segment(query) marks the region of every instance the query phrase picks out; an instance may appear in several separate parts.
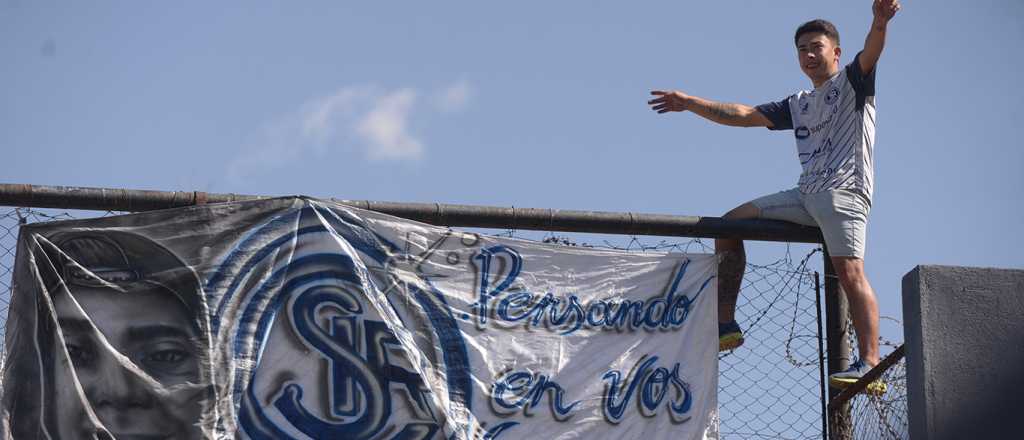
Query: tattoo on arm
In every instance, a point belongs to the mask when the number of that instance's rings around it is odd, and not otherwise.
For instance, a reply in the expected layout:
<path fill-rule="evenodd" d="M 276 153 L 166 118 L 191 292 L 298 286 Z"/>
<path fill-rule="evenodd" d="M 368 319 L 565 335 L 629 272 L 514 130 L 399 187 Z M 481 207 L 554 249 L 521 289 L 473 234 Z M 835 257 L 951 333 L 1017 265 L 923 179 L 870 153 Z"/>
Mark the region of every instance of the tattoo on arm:
<path fill-rule="evenodd" d="M 718 102 L 696 97 L 691 97 L 692 101 L 689 109 L 704 118 L 723 125 L 734 126 L 751 126 L 751 113 L 753 109 L 744 105 L 739 104 Z"/>
<path fill-rule="evenodd" d="M 713 102 L 709 107 L 710 114 L 723 122 L 737 122 L 741 116 L 737 110 L 735 105 Z"/>

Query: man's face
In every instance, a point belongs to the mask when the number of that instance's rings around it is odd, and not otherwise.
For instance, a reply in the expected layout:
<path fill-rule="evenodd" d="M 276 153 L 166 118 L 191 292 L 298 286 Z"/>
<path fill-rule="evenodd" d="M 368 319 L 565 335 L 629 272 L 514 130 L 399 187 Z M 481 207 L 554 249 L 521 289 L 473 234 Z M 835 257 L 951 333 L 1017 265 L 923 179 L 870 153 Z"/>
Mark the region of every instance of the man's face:
<path fill-rule="evenodd" d="M 798 38 L 797 45 L 800 66 L 803 72 L 814 82 L 826 80 L 838 72 L 841 49 L 835 45 L 833 41 L 822 33 L 804 33 Z"/>
<path fill-rule="evenodd" d="M 200 417 L 202 392 L 198 335 L 184 307 L 171 293 L 159 287 L 142 285 L 140 289 L 123 292 L 101 287 L 72 286 L 72 294 L 87 316 L 83 316 L 67 294 L 56 295 L 54 304 L 69 356 L 88 403 L 105 427 L 116 439 L 146 440 L 198 438 L 196 424 Z M 64 422 L 87 431 L 93 428 L 85 419 Z M 91 329 L 93 325 L 101 332 L 102 339 Z"/>

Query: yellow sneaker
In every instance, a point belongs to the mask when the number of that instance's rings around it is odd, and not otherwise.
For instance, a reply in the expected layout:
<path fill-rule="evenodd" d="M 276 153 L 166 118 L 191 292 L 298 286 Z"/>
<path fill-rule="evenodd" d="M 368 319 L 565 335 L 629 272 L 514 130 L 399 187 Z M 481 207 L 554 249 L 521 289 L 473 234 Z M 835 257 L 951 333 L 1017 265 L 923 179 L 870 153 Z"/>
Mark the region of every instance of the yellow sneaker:
<path fill-rule="evenodd" d="M 719 351 L 726 351 L 735 349 L 741 346 L 744 342 L 742 331 L 735 320 L 728 323 L 719 323 Z"/>
<path fill-rule="evenodd" d="M 829 376 L 829 382 L 830 386 L 840 389 L 845 389 L 860 380 L 871 368 L 864 364 L 861 360 L 857 360 L 845 371 L 834 373 Z M 887 385 L 880 378 L 870 383 L 864 388 L 863 392 L 873 396 L 879 396 L 884 395 L 887 390 Z"/>

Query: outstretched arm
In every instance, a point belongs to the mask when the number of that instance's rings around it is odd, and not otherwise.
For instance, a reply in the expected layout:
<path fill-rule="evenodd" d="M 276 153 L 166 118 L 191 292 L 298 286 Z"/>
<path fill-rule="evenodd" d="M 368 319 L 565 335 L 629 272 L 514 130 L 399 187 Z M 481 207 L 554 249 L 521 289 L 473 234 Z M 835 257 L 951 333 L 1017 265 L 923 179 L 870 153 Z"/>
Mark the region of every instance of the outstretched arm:
<path fill-rule="evenodd" d="M 865 42 L 865 46 L 859 57 L 859 62 L 861 70 L 866 75 L 872 72 L 880 57 L 884 47 L 888 23 L 901 8 L 900 4 L 898 0 L 874 0 L 872 8 L 873 12 L 873 21 Z"/>
<path fill-rule="evenodd" d="M 657 97 L 647 102 L 658 113 L 689 111 L 714 122 L 725 125 L 740 127 L 772 127 L 772 123 L 759 111 L 753 107 L 740 104 L 721 103 L 689 95 L 679 91 L 669 91 L 655 90 L 650 93 Z"/>

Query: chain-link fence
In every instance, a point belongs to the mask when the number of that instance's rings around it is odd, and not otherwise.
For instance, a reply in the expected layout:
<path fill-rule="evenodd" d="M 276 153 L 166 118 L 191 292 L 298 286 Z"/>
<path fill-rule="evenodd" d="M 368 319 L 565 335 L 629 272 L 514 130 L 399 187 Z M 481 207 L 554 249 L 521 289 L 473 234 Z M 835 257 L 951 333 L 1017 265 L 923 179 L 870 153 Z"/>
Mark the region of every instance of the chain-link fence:
<path fill-rule="evenodd" d="M 809 266 L 813 256 L 820 255 L 820 248 L 795 253 L 791 245 L 771 245 L 777 258 L 760 261 L 749 257 L 737 311 L 737 320 L 743 325 L 746 342 L 741 349 L 720 354 L 719 403 L 720 436 L 724 439 L 811 439 L 824 438 L 822 382 L 820 293 L 815 281 L 816 274 Z M 902 366 L 889 372 L 890 392 L 881 398 L 856 397 L 852 402 L 856 438 L 906 438 L 905 389 Z M 33 222 L 102 216 L 109 213 L 90 211 L 63 212 L 26 208 L 12 208 L 0 213 L 0 316 L 6 317 L 9 305 L 18 226 Z M 556 235 L 552 233 L 532 235 L 522 231 L 505 231 L 502 235 L 563 245 L 615 248 L 633 252 L 713 252 L 713 248 L 700 239 L 680 240 L 616 236 L 610 239 L 599 239 L 583 234 Z M 891 432 L 903 432 L 902 436 L 892 436 Z M 601 242 L 585 242 L 593 238 Z"/>
<path fill-rule="evenodd" d="M 884 355 L 882 361 L 875 369 L 881 373 L 877 380 L 885 385 L 885 391 L 881 394 L 859 392 L 847 398 L 841 394 L 835 397 L 830 404 L 831 411 L 842 429 L 832 435 L 832 439 L 897 440 L 909 439 L 909 427 L 907 397 L 906 360 L 902 345 L 884 339 L 879 343 L 884 348 L 893 349 L 891 353 Z M 859 384 L 854 384 L 852 388 L 860 388 Z M 864 385 L 868 382 L 866 377 Z"/>
<path fill-rule="evenodd" d="M 5 340 L 7 316 L 10 303 L 12 284 L 11 279 L 13 273 L 18 233 L 21 225 L 43 221 L 65 220 L 74 218 L 67 212 L 55 213 L 49 213 L 43 210 L 20 208 L 15 208 L 0 212 L 0 317 L 3 321 L 0 325 L 0 338 L 0 365 L 1 367 L 6 356 Z"/>
<path fill-rule="evenodd" d="M 851 400 L 850 420 L 852 424 L 853 438 L 858 439 L 878 439 L 893 440 L 909 438 L 907 411 L 906 363 L 904 358 L 883 373 L 881 380 L 887 384 L 888 390 L 884 395 L 878 396 L 859 394 Z"/>
<path fill-rule="evenodd" d="M 737 350 L 720 353 L 719 400 L 720 436 L 724 439 L 823 439 L 822 373 L 819 346 L 819 307 L 814 272 L 808 267 L 814 255 L 820 256 L 820 249 L 813 249 L 805 255 L 794 255 L 790 245 L 771 245 L 778 256 L 775 260 L 764 262 L 748 261 L 737 307 L 736 318 L 743 328 L 745 344 Z M 604 240 L 598 245 L 576 243 L 571 237 L 549 235 L 544 241 L 568 245 L 605 247 L 637 252 L 701 252 L 714 253 L 714 249 L 701 239 L 644 239 L 627 236 L 625 245 Z M 519 238 L 531 238 L 521 233 L 509 233 Z"/>

